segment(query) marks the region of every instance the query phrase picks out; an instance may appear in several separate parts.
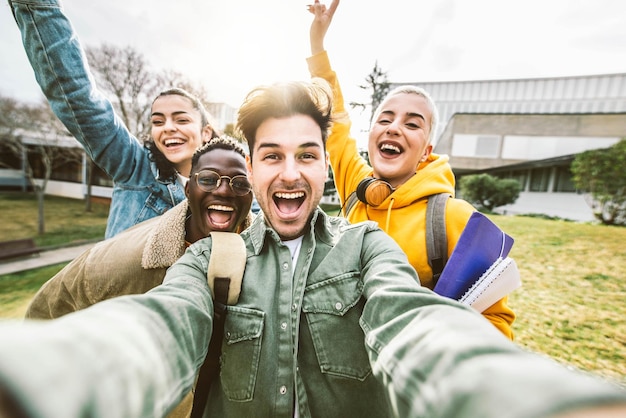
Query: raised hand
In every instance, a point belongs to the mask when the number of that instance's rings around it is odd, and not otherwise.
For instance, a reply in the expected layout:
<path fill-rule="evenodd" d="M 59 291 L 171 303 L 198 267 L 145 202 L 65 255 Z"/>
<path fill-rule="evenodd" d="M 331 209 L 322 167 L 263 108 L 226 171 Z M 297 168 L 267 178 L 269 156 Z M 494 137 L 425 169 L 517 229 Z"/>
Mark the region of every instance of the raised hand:
<path fill-rule="evenodd" d="M 314 55 L 324 50 L 324 38 L 329 27 L 340 0 L 332 0 L 332 2 L 328 8 L 318 0 L 314 0 L 314 4 L 307 6 L 309 12 L 313 14 L 314 18 L 311 24 L 310 31 L 310 38 L 311 54 Z"/>

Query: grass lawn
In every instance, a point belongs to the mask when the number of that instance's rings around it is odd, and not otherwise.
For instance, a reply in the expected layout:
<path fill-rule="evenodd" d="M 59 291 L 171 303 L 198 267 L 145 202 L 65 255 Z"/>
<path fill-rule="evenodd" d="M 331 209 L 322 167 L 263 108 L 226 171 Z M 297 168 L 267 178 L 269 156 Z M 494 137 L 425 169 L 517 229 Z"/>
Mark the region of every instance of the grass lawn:
<path fill-rule="evenodd" d="M 46 280 L 53 276 L 65 266 L 65 263 L 12 274 L 9 274 L 0 276 L 0 318 L 23 318 L 29 303 L 32 297 Z"/>
<path fill-rule="evenodd" d="M 51 196 L 46 196 L 44 200 L 44 219 L 45 231 L 44 235 L 38 235 L 38 221 L 37 198 L 33 193 L 7 192 L 0 192 L 0 240 L 4 241 L 23 238 L 33 238 L 39 247 L 59 245 L 79 241 L 103 238 L 108 214 L 109 204 L 92 202 L 92 212 L 85 212 L 85 201 Z"/>
<path fill-rule="evenodd" d="M 38 222 L 37 197 L 32 193 L 10 192 L 0 192 L 0 241 L 24 238 L 33 238 L 39 247 L 47 247 L 103 238 L 108 214 L 108 204 L 92 202 L 92 212 L 85 212 L 85 201 L 51 196 L 46 196 L 44 200 L 44 215 L 45 233 L 38 236 Z M 0 276 L 0 317 L 18 318 L 23 316 L 30 299 L 43 283 L 59 271 L 66 264 L 61 264 L 16 274 Z"/>
<path fill-rule="evenodd" d="M 495 223 L 516 239 L 510 255 L 517 260 L 523 282 L 522 287 L 510 295 L 509 303 L 518 315 L 514 325 L 517 343 L 534 351 L 542 352 L 564 362 L 611 377 L 626 386 L 626 246 L 626 228 L 621 227 L 586 224 L 526 217 L 491 216 Z"/>
<path fill-rule="evenodd" d="M 522 276 L 523 286 L 510 295 L 509 304 L 518 315 L 513 325 L 517 344 L 530 350 L 546 354 L 562 362 L 595 372 L 626 386 L 626 245 L 626 228 L 586 224 L 538 218 L 490 215 L 491 219 L 516 240 L 510 255 L 515 258 Z M 90 214 L 84 213 L 84 202 L 46 197 L 46 222 L 49 233 L 35 239 L 40 243 L 103 237 L 107 208 L 105 204 Z M 59 265 L 22 273 L 0 276 L 0 317 L 21 318 L 31 297 L 42 284 L 64 266 Z M 17 199 L 0 193 L 0 236 L 4 239 L 36 237 L 36 204 L 34 198 Z"/>

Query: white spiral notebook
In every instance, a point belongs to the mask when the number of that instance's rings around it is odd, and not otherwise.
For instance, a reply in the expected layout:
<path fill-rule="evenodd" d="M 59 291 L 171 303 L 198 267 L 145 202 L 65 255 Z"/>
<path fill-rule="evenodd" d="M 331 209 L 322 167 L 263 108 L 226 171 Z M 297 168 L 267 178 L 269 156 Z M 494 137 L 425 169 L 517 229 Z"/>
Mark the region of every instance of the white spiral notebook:
<path fill-rule="evenodd" d="M 514 259 L 508 257 L 504 258 L 499 258 L 472 286 L 461 298 L 459 302 L 469 305 L 479 312 L 482 312 L 502 298 L 521 286 L 521 281 L 520 274 Z"/>

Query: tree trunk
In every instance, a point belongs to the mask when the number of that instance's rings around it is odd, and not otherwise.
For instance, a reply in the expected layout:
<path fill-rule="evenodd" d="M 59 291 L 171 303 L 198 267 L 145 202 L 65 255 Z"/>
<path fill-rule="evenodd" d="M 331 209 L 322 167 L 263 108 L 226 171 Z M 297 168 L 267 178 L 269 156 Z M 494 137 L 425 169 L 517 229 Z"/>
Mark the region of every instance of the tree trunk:
<path fill-rule="evenodd" d="M 87 170 L 86 176 L 87 190 L 86 194 L 85 211 L 90 213 L 92 210 L 92 204 L 91 200 L 92 190 L 92 181 L 93 165 L 93 161 L 88 157 L 86 166 Z"/>
<path fill-rule="evenodd" d="M 41 186 L 36 186 L 36 192 L 38 203 L 38 234 L 42 236 L 45 232 L 44 206 L 44 190 Z"/>
<path fill-rule="evenodd" d="M 42 184 L 37 189 L 39 213 L 38 216 L 38 231 L 39 235 L 43 235 L 45 232 L 45 223 L 44 202 L 45 192 L 48 183 L 51 176 L 52 168 L 52 159 L 50 155 L 42 151 L 42 162 L 44 166 L 44 177 L 42 180 Z"/>

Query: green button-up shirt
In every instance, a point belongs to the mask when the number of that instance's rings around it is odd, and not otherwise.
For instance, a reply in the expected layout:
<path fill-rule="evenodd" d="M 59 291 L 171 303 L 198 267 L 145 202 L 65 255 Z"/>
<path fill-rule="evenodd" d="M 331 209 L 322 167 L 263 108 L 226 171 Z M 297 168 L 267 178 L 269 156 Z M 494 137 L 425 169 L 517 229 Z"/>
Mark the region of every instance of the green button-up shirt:
<path fill-rule="evenodd" d="M 394 317 L 390 305 L 383 309 L 381 303 L 390 300 L 377 298 L 385 288 L 392 288 L 419 291 L 419 283 L 414 271 L 407 263 L 406 258 L 389 237 L 372 223 L 349 225 L 343 218 L 331 218 L 318 210 L 303 238 L 297 264 L 292 266 L 291 253 L 273 230 L 267 227 L 262 216 L 256 219 L 251 228 L 241 234 L 247 246 L 248 257 L 239 301 L 236 306 L 229 306 L 226 318 L 219 384 L 213 388 L 209 401 L 211 416 L 243 416 L 293 417 L 296 399 L 300 417 L 345 417 L 350 416 L 387 417 L 390 411 L 382 386 L 373 376 L 366 349 L 364 327 L 378 327 L 380 323 Z M 189 253 L 178 263 L 195 267 L 198 278 L 205 278 L 210 246 L 204 241 L 192 246 Z M 167 275 L 174 277 L 178 271 L 178 266 L 174 266 Z M 369 311 L 369 320 L 363 315 Z"/>

